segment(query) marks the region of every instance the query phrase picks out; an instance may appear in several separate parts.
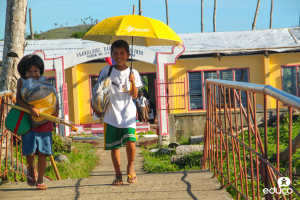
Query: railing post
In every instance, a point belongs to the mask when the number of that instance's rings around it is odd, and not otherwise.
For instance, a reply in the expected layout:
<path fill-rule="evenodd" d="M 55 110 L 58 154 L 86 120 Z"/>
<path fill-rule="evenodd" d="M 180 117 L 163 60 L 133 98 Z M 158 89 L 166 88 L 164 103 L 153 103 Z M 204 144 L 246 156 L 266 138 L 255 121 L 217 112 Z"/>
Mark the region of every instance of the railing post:
<path fill-rule="evenodd" d="M 202 161 L 202 169 L 206 169 L 207 167 L 207 163 L 209 147 L 210 143 L 209 145 L 209 124 L 210 124 L 208 120 L 207 121 L 206 119 L 205 125 L 205 129 L 204 138 L 205 142 L 204 145 L 204 149 Z M 209 119 L 210 115 L 210 109 L 209 111 L 210 105 L 210 95 L 211 91 L 209 86 L 208 85 L 210 84 L 206 84 L 206 98 L 207 104 L 206 102 L 207 109 L 206 116 L 207 114 L 207 119 Z"/>

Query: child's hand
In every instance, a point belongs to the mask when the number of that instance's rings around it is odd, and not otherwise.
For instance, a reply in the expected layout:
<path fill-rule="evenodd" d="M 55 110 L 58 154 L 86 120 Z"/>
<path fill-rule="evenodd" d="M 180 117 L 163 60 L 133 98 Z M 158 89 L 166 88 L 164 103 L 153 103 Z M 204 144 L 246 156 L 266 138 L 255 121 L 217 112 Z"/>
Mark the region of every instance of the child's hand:
<path fill-rule="evenodd" d="M 34 116 L 39 117 L 39 112 L 40 112 L 37 108 L 33 107 L 32 106 L 29 110 L 31 115 Z"/>
<path fill-rule="evenodd" d="M 135 80 L 135 77 L 133 73 L 131 73 L 129 77 L 129 81 L 132 82 L 136 81 Z"/>

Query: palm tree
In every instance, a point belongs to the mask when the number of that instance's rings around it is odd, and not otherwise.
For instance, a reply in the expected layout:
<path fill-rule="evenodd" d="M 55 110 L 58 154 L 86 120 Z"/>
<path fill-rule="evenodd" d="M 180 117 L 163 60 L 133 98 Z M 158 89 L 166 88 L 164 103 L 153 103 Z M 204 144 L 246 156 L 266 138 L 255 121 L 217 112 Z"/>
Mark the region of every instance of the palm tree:
<path fill-rule="evenodd" d="M 205 0 L 201 0 L 201 31 L 202 33 L 204 29 L 203 20 L 203 1 Z"/>
<path fill-rule="evenodd" d="M 168 8 L 168 2 L 169 1 L 165 0 L 166 4 L 166 15 L 167 21 L 167 25 L 169 25 L 169 21 Z"/>
<path fill-rule="evenodd" d="M 56 22 L 55 25 L 55 29 L 57 25 L 57 24 Z"/>
<path fill-rule="evenodd" d="M 66 23 L 66 27 L 68 24 L 69 23 Z"/>
<path fill-rule="evenodd" d="M 75 27 L 76 25 L 76 20 L 78 19 L 75 19 Z"/>
<path fill-rule="evenodd" d="M 272 29 L 272 21 L 273 7 L 273 0 L 271 0 L 271 5 L 270 18 L 270 29 Z"/>
<path fill-rule="evenodd" d="M 214 27 L 214 32 L 216 32 L 216 14 L 217 4 L 217 0 L 215 0 L 214 9 L 213 23 Z"/>
<path fill-rule="evenodd" d="M 261 0 L 258 0 L 255 14 L 254 21 L 252 25 L 252 30 L 255 30 L 256 21 L 259 7 L 260 1 Z"/>
<path fill-rule="evenodd" d="M 142 15 L 142 9 L 141 8 L 142 4 L 141 0 L 139 0 L 139 15 Z"/>

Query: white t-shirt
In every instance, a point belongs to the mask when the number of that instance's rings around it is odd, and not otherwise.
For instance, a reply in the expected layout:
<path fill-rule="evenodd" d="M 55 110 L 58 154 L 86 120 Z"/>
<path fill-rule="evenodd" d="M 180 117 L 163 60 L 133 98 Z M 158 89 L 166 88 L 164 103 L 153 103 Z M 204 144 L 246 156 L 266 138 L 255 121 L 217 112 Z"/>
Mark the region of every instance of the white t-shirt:
<path fill-rule="evenodd" d="M 112 83 L 112 85 L 108 92 L 109 98 L 109 102 L 107 105 L 104 117 L 104 122 L 118 128 L 136 128 L 136 107 L 129 92 L 125 93 L 130 90 L 130 82 L 129 80 L 130 70 L 129 66 L 126 70 L 120 71 L 113 67 L 110 76 Z M 131 69 L 135 77 L 135 84 L 138 89 L 143 87 L 139 73 L 135 69 Z M 102 78 L 107 76 L 109 71 L 110 65 L 103 68 L 99 76 L 98 80 L 101 80 Z M 123 85 L 126 92 L 122 90 Z"/>
<path fill-rule="evenodd" d="M 139 98 L 138 96 L 137 101 L 138 102 L 140 107 L 146 107 L 145 102 L 146 101 L 148 100 L 144 97 Z"/>

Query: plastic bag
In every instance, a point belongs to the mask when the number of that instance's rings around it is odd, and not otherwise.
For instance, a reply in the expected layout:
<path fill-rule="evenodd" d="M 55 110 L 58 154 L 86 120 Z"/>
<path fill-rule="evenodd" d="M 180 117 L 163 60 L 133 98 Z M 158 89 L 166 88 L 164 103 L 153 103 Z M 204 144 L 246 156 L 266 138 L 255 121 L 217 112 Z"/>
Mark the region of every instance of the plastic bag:
<path fill-rule="evenodd" d="M 105 76 L 107 77 L 102 78 L 102 80 L 98 81 L 95 86 L 93 90 L 92 99 L 92 107 L 99 112 L 103 114 L 97 117 L 102 118 L 104 115 L 106 107 L 109 101 L 109 96 L 108 91 L 112 84 L 109 76 Z"/>
<path fill-rule="evenodd" d="M 41 112 L 44 113 L 51 115 L 56 111 L 56 106 L 58 98 L 57 96 L 55 87 L 50 83 L 44 80 L 36 80 L 34 79 L 31 78 L 27 79 L 23 79 L 22 81 L 23 85 L 21 89 L 21 95 L 23 100 L 27 103 L 34 106 L 36 108 Z M 37 117 L 29 115 L 32 122 L 32 127 L 34 128 L 47 122 L 49 121 L 41 117 Z"/>

